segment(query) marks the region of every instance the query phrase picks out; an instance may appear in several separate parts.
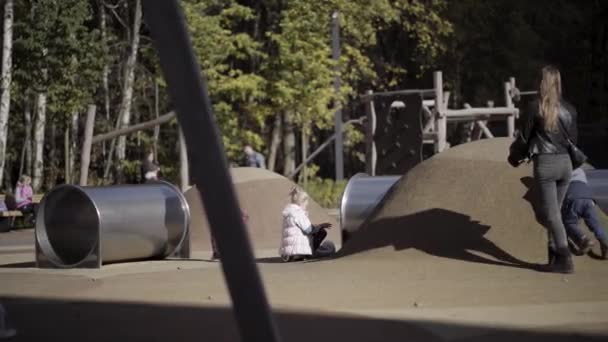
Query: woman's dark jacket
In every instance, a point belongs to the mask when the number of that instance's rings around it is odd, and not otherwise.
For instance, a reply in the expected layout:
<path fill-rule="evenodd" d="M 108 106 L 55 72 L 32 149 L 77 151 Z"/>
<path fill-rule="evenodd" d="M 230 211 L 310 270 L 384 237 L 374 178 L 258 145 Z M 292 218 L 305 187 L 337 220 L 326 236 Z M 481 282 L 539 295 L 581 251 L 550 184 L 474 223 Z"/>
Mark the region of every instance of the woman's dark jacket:
<path fill-rule="evenodd" d="M 539 113 L 539 101 L 533 101 L 530 105 L 523 122 L 522 128 L 510 149 L 509 162 L 519 164 L 525 159 L 537 154 L 567 154 L 569 144 L 563 130 L 566 130 L 572 142 L 576 145 L 577 139 L 577 113 L 574 107 L 564 100 L 560 100 L 559 116 L 561 123 L 559 121 L 555 131 L 545 130 L 544 119 Z"/>

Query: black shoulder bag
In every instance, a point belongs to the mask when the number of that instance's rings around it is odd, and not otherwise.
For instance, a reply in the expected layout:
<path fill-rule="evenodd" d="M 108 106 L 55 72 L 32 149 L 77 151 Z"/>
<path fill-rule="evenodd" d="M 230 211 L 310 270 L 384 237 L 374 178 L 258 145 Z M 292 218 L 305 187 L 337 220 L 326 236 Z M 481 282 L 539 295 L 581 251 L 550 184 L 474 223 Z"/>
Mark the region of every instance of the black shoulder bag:
<path fill-rule="evenodd" d="M 572 141 L 569 134 L 562 121 L 560 116 L 558 118 L 560 127 L 568 143 L 568 153 L 570 157 L 573 169 L 579 168 L 581 166 L 586 162 L 588 158 Z"/>

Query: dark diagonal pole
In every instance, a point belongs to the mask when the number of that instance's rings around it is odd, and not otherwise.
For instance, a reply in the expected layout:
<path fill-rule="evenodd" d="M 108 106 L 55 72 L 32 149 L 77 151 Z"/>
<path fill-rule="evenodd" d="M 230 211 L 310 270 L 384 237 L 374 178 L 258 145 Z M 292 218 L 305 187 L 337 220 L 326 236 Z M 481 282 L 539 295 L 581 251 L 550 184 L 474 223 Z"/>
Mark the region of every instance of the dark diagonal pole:
<path fill-rule="evenodd" d="M 221 256 L 222 267 L 231 297 L 234 311 L 242 340 L 251 342 L 268 341 L 278 341 L 278 336 L 270 309 L 247 235 L 233 187 L 218 128 L 214 119 L 206 84 L 194 55 L 182 12 L 176 0 L 144 0 L 144 19 L 151 31 L 153 40 L 159 55 L 160 63 L 178 119 L 183 131 L 192 166 L 192 179 L 199 189 L 211 229 Z"/>

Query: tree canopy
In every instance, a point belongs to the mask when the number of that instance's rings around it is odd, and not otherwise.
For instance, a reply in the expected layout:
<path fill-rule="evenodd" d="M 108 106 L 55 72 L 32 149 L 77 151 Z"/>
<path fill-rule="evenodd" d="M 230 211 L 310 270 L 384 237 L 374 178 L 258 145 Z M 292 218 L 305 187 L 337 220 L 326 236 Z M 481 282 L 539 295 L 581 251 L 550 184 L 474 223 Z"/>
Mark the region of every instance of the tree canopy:
<path fill-rule="evenodd" d="M 286 173 L 333 133 L 334 111 L 343 107 L 345 120 L 361 117 L 363 113 L 359 96 L 369 88 L 375 91 L 430 87 L 432 70 L 444 70 L 447 88 L 453 93 L 451 106 L 460 107 L 465 103 L 484 104 L 487 100 L 502 99 L 502 82 L 515 75 L 521 89 L 535 89 L 539 67 L 550 62 L 562 68 L 566 95 L 580 109 L 585 119 L 606 122 L 608 106 L 608 47 L 607 4 L 601 1 L 531 1 L 361 0 L 185 0 L 181 2 L 199 64 L 208 81 L 215 114 L 229 159 L 235 164 L 241 163 L 243 146 L 248 144 L 269 157 L 273 171 Z M 115 128 L 124 94 L 127 60 L 131 47 L 139 51 L 134 73 L 131 123 L 147 121 L 172 109 L 149 32 L 145 24 L 133 31 L 136 2 L 127 0 L 23 0 L 15 2 L 13 45 L 13 77 L 4 183 L 6 189 L 12 188 L 19 173 L 33 173 L 31 159 L 27 153 L 33 122 L 36 115 L 35 94 L 44 93 L 48 96 L 45 156 L 65 157 L 66 162 L 45 163 L 45 188 L 52 187 L 71 167 L 66 154 L 76 152 L 57 146 L 81 144 L 85 110 L 89 103 L 98 107 L 95 135 Z M 177 126 L 174 122 L 160 128 L 160 132 L 145 131 L 127 136 L 126 159 L 113 164 L 123 166 L 127 181 L 138 182 L 139 162 L 153 145 L 165 178 L 177 181 Z M 348 128 L 346 136 L 346 176 L 363 170 L 362 126 Z M 96 185 L 116 182 L 112 172 L 104 176 L 104 168 L 115 156 L 109 154 L 110 144 L 94 146 L 91 178 Z M 334 151 L 328 149 L 317 158 L 305 177 L 332 178 Z M 338 16 L 341 44 L 339 61 L 332 59 L 332 17 L 336 12 Z M 336 76 L 341 78 L 341 92 L 333 90 Z M 136 47 L 131 46 L 133 34 L 142 35 Z M 74 132 L 66 138 L 61 132 Z"/>

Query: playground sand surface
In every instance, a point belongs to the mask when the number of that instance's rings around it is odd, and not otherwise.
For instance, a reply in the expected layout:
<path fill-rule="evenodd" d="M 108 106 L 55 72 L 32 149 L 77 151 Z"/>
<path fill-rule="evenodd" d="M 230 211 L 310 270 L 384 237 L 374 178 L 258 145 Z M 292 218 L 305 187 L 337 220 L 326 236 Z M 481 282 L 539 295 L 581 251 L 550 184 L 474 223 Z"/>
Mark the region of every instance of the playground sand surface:
<path fill-rule="evenodd" d="M 575 341 L 608 341 L 608 263 L 585 256 L 575 257 L 576 274 L 568 275 L 547 274 L 533 270 L 535 264 L 545 262 L 545 237 L 541 226 L 536 222 L 532 205 L 526 199 L 536 194 L 526 186 L 531 171 L 528 165 L 513 170 L 505 161 L 508 139 L 494 139 L 453 148 L 419 165 L 400 181 L 364 227 L 347 242 L 337 258 L 310 262 L 283 264 L 275 260 L 276 248 L 257 249 L 258 265 L 283 341 Z M 207 250 L 195 250 L 193 260 L 147 261 L 106 265 L 100 270 L 41 270 L 33 267 L 31 251 L 0 255 L 0 296 L 19 332 L 15 341 L 110 341 L 236 341 L 238 336 L 219 262 L 209 262 Z M 256 230 L 249 228 L 255 242 Z"/>

